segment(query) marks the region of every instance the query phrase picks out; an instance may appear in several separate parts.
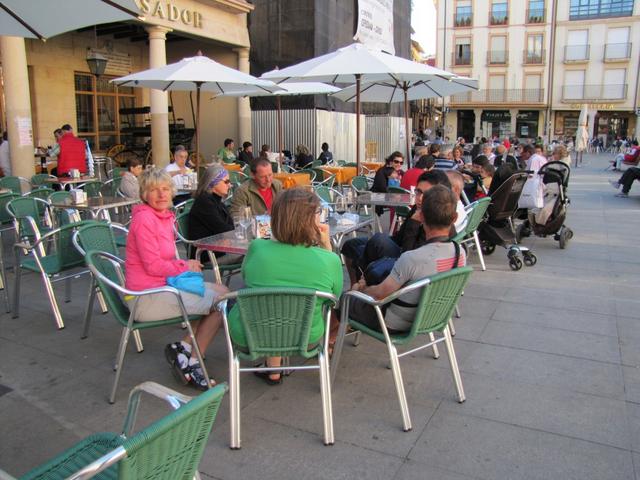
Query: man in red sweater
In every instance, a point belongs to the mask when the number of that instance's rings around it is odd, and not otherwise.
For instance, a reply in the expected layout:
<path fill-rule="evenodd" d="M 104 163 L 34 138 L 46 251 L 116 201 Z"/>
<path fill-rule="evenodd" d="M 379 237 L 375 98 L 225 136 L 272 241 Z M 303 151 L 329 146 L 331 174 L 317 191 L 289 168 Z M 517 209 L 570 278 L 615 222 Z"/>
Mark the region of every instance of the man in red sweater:
<path fill-rule="evenodd" d="M 86 153 L 86 146 L 84 141 L 78 138 L 73 134 L 73 130 L 70 125 L 66 124 L 61 127 L 63 134 L 58 141 L 60 148 L 60 152 L 58 156 L 57 176 L 63 176 L 68 175 L 71 169 L 78 169 L 81 173 L 86 174 L 87 170 Z"/>

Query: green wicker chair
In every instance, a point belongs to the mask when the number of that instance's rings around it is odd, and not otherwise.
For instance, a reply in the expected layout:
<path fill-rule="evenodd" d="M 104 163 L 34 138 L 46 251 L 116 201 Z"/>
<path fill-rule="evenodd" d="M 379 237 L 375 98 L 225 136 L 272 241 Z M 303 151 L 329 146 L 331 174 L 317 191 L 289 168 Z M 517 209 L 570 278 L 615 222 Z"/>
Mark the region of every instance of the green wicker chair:
<path fill-rule="evenodd" d="M 322 165 L 323 165 L 321 160 L 314 160 L 313 162 L 312 160 L 311 167 L 314 168 L 318 167 L 316 168 L 322 167 Z"/>
<path fill-rule="evenodd" d="M 122 177 L 123 174 L 128 171 L 128 167 L 115 167 L 107 173 L 110 179 L 113 179 L 117 178 Z"/>
<path fill-rule="evenodd" d="M 22 195 L 30 191 L 31 189 L 31 182 L 25 178 L 17 176 L 7 176 L 0 178 L 0 188 L 7 189 L 11 190 L 11 192 Z"/>
<path fill-rule="evenodd" d="M 357 162 L 344 162 L 346 163 L 342 166 L 349 167 L 357 167 Z"/>
<path fill-rule="evenodd" d="M 75 249 L 72 242 L 72 236 L 76 228 L 82 225 L 82 222 L 69 224 L 52 230 L 41 236 L 35 223 L 31 217 L 20 218 L 20 220 L 31 224 L 31 228 L 36 232 L 35 241 L 27 241 L 19 242 L 14 245 L 15 259 L 15 280 L 13 310 L 13 318 L 18 318 L 20 311 L 20 298 L 21 272 L 25 270 L 39 274 L 42 278 L 58 329 L 64 328 L 64 322 L 55 295 L 52 283 L 65 280 L 65 301 L 69 302 L 71 298 L 71 279 L 89 272 L 77 270 L 85 265 L 82 257 Z M 27 257 L 21 258 L 21 251 L 26 252 Z"/>
<path fill-rule="evenodd" d="M 0 194 L 0 280 L 1 284 L 0 287 L 3 290 L 5 302 L 5 311 L 8 313 L 11 309 L 11 304 L 9 298 L 9 294 L 6 281 L 6 271 L 4 263 L 3 242 L 3 233 L 15 229 L 13 218 L 9 213 L 7 209 L 7 204 L 11 201 L 21 197 L 20 195 L 15 193 L 6 193 L 4 194 Z"/>
<path fill-rule="evenodd" d="M 32 197 L 24 196 L 9 201 L 6 206 L 7 211 L 14 221 L 14 227 L 17 233 L 16 237 L 22 241 L 34 242 L 41 235 L 51 230 L 51 226 L 47 223 L 43 214 L 49 207 L 48 202 L 42 199 Z M 27 221 L 28 217 L 32 221 Z"/>
<path fill-rule="evenodd" d="M 337 299 L 331 294 L 306 288 L 284 287 L 244 289 L 224 295 L 216 303 L 216 307 L 222 312 L 227 342 L 229 363 L 230 405 L 230 448 L 237 449 L 241 448 L 240 421 L 240 372 L 280 371 L 283 367 L 240 367 L 240 360 L 254 361 L 267 357 L 285 357 L 298 356 L 304 359 L 318 358 L 318 365 L 286 366 L 286 370 L 298 370 L 319 369 L 320 385 L 323 409 L 324 445 L 332 445 L 334 441 L 331 389 L 329 378 L 328 350 L 330 315 L 330 308 L 336 305 Z M 236 299 L 240 320 L 247 339 L 247 347 L 238 347 L 231 341 L 227 316 L 227 300 Z M 309 345 L 309 338 L 315 307 L 317 300 L 323 302 L 323 317 L 325 321 L 325 334 L 322 342 L 314 345 Z"/>
<path fill-rule="evenodd" d="M 206 251 L 210 262 L 205 268 L 212 268 L 217 283 L 222 284 L 224 279 L 224 283 L 228 286 L 232 275 L 240 273 L 242 264 L 241 263 L 222 265 L 218 265 L 214 252 Z M 188 239 L 188 218 L 189 212 L 182 212 L 176 216 L 175 229 L 179 241 L 185 245 L 186 257 L 190 257 L 191 250 L 195 241 Z M 200 258 L 204 252 L 200 250 L 196 250 L 195 258 Z"/>
<path fill-rule="evenodd" d="M 394 207 L 394 217 L 391 224 L 390 228 L 390 232 L 394 233 L 396 224 L 401 223 L 397 220 L 403 221 L 410 217 L 410 207 Z M 390 193 L 410 194 L 410 191 L 400 187 L 389 186 L 387 190 L 389 194 Z"/>
<path fill-rule="evenodd" d="M 105 252 L 89 251 L 85 255 L 85 260 L 99 287 L 104 296 L 109 310 L 123 329 L 115 364 L 115 377 L 108 403 L 114 404 L 127 346 L 131 333 L 138 330 L 167 326 L 184 324 L 191 339 L 192 347 L 201 366 L 205 378 L 210 378 L 194 335 L 190 322 L 200 320 L 203 316 L 195 315 L 188 315 L 178 291 L 174 288 L 167 286 L 141 291 L 132 291 L 124 287 L 124 261 L 116 256 Z M 134 321 L 137 305 L 136 298 L 157 293 L 170 293 L 176 297 L 176 301 L 182 312 L 180 316 L 157 321 L 138 322 Z M 124 303 L 123 296 L 129 296 L 134 297 L 133 307 L 130 311 L 128 303 Z"/>
<path fill-rule="evenodd" d="M 360 194 L 369 192 L 370 188 L 369 179 L 365 176 L 360 175 L 358 176 L 354 176 L 351 180 L 351 186 L 355 194 Z"/>
<path fill-rule="evenodd" d="M 100 433 L 91 435 L 43 465 L 25 474 L 20 480 L 40 480 L 87 479 L 92 478 L 129 480 L 167 480 L 200 478 L 197 471 L 222 399 L 228 388 L 226 384 L 222 384 L 194 398 L 186 396 L 153 382 L 144 382 L 131 391 L 125 423 L 121 433 Z M 133 435 L 140 398 L 143 392 L 164 400 L 174 411 Z"/>
<path fill-rule="evenodd" d="M 177 216 L 181 213 L 188 213 L 191 209 L 194 203 L 195 199 L 191 198 L 179 203 L 172 208 Z"/>
<path fill-rule="evenodd" d="M 336 162 L 337 166 L 346 166 L 346 163 L 348 163 L 344 160 L 337 160 Z"/>
<path fill-rule="evenodd" d="M 72 241 L 76 249 L 84 259 L 86 251 L 92 250 L 106 252 L 116 256 L 120 257 L 120 247 L 126 246 L 126 238 L 128 234 L 128 230 L 123 226 L 119 224 L 95 221 L 89 221 L 75 231 L 72 237 Z M 104 298 L 97 284 L 96 280 L 92 276 L 92 281 L 90 286 L 85 314 L 83 332 L 81 338 L 84 339 L 88 337 L 94 302 L 97 296 L 103 313 L 108 311 Z M 134 338 L 138 352 L 144 351 L 138 331 L 134 331 Z"/>
<path fill-rule="evenodd" d="M 245 173 L 238 171 L 229 171 L 228 174 L 229 174 L 229 178 L 231 182 L 234 186 L 238 186 L 240 185 L 249 179 L 249 178 Z"/>
<path fill-rule="evenodd" d="M 316 195 L 324 202 L 328 204 L 333 204 L 338 196 L 342 196 L 338 191 L 333 189 L 328 186 L 324 185 L 317 185 L 313 187 L 313 189 Z"/>
<path fill-rule="evenodd" d="M 45 173 L 41 174 L 37 174 L 32 176 L 31 179 L 31 186 L 35 188 L 48 185 L 50 184 L 44 182 L 46 181 L 44 180 L 51 179 L 57 180 L 57 177 Z"/>
<path fill-rule="evenodd" d="M 414 282 L 379 301 L 361 292 L 353 290 L 344 293 L 341 299 L 341 320 L 331 364 L 332 381 L 337 371 L 347 326 L 348 326 L 386 344 L 401 411 L 404 431 L 409 431 L 412 427 L 399 361 L 401 357 L 412 354 L 419 350 L 430 347 L 434 347 L 440 342 L 445 342 L 459 402 L 464 402 L 465 396 L 456 357 L 448 324 L 457 302 L 472 271 L 472 267 L 460 267 Z M 387 329 L 381 307 L 393 301 L 404 294 L 418 289 L 422 291 L 411 330 L 402 335 L 390 335 Z M 371 329 L 349 317 L 349 305 L 352 297 L 374 306 L 380 326 L 381 332 Z M 409 344 L 420 335 L 428 335 L 430 339 L 429 343 L 398 354 L 396 347 Z M 435 339 L 434 333 L 440 333 L 444 336 Z M 435 347 L 433 356 L 438 355 Z"/>
<path fill-rule="evenodd" d="M 101 189 L 102 193 L 109 196 L 114 197 L 118 196 L 119 189 L 122 181 L 122 176 L 118 176 L 105 181 Z"/>
<path fill-rule="evenodd" d="M 484 197 L 468 205 L 465 209 L 467 212 L 467 220 L 464 229 L 455 236 L 453 240 L 461 244 L 474 243 L 481 265 L 482 270 L 485 272 L 486 268 L 481 246 L 477 230 L 480 224 L 484 218 L 491 201 L 491 197 Z"/>
<path fill-rule="evenodd" d="M 81 217 L 79 211 L 73 207 L 74 204 L 72 194 L 68 191 L 55 191 L 49 195 L 48 200 L 49 204 L 63 204 L 68 205 L 68 208 L 64 208 L 58 207 L 52 208 L 52 214 L 54 225 L 59 226 L 81 221 Z"/>
<path fill-rule="evenodd" d="M 102 196 L 102 189 L 105 183 L 98 181 L 90 181 L 78 187 L 84 190 L 88 197 L 98 197 Z"/>

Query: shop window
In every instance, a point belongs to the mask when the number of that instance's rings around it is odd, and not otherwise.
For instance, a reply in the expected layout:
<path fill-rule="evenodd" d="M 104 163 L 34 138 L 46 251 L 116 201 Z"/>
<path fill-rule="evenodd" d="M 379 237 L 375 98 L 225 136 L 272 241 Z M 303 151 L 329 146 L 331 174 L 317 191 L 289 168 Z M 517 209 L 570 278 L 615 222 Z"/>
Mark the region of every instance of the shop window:
<path fill-rule="evenodd" d="M 118 143 L 123 143 L 127 140 L 120 135 L 121 124 L 119 114 L 119 108 L 135 107 L 135 96 L 132 88 L 119 88 L 109 81 L 115 77 L 102 76 L 96 79 L 93 75 L 82 73 L 75 73 L 76 120 L 78 136 L 89 141 L 92 149 L 99 151 L 104 151 Z"/>

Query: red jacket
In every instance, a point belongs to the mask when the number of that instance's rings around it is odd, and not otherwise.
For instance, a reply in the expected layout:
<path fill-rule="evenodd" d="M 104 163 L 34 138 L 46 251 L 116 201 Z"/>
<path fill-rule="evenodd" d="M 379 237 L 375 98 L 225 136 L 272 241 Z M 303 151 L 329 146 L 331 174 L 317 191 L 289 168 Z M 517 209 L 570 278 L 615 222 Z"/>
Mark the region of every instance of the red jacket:
<path fill-rule="evenodd" d="M 425 169 L 417 168 L 413 167 L 406 172 L 402 177 L 400 185 L 403 188 L 410 190 L 410 186 L 417 186 L 418 179 L 425 171 Z"/>
<path fill-rule="evenodd" d="M 86 146 L 84 141 L 76 137 L 70 131 L 61 137 L 58 142 L 60 146 L 60 151 L 58 158 L 57 172 L 59 176 L 68 174 L 71 169 L 77 169 L 82 173 L 87 173 L 86 150 Z"/>

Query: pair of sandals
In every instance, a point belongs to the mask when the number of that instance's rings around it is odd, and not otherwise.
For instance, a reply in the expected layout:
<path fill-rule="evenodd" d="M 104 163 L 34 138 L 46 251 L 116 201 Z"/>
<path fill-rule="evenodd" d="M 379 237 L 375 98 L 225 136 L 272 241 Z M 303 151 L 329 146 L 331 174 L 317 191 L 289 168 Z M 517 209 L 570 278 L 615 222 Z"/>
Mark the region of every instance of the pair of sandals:
<path fill-rule="evenodd" d="M 263 380 L 270 386 L 274 386 L 282 384 L 283 380 L 284 374 L 282 370 L 278 371 L 253 371 L 254 375 Z M 257 367 L 268 367 L 266 360 L 265 362 L 255 366 Z M 272 376 L 276 376 L 277 374 L 277 378 L 272 378 Z"/>

